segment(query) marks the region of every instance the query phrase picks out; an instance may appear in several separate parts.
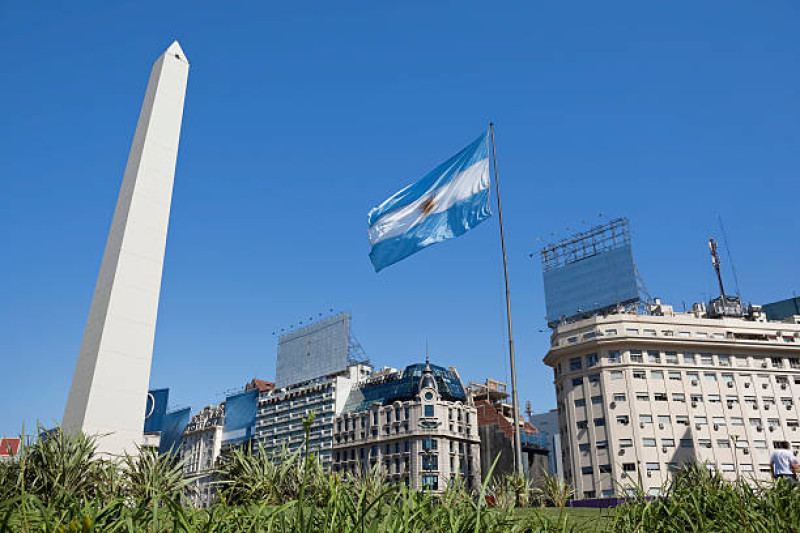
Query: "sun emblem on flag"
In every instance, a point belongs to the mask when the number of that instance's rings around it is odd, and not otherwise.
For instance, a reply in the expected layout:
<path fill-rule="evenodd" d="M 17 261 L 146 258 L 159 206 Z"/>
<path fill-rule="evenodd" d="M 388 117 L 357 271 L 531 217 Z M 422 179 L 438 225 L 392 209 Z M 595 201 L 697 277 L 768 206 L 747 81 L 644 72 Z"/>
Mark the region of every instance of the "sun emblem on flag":
<path fill-rule="evenodd" d="M 436 204 L 435 200 L 433 195 L 426 198 L 421 204 L 419 208 L 421 212 L 422 216 L 426 216 L 432 212 Z"/>

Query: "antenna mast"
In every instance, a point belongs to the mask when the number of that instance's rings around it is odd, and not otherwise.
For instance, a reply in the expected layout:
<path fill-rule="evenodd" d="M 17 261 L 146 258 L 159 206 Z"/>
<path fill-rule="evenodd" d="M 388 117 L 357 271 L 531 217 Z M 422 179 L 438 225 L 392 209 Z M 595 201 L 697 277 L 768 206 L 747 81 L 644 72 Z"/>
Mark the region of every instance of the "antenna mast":
<path fill-rule="evenodd" d="M 713 238 L 709 238 L 709 246 L 712 258 L 712 263 L 715 269 L 720 291 L 720 295 L 724 303 L 726 301 L 726 297 L 720 270 L 720 260 L 716 242 Z"/>

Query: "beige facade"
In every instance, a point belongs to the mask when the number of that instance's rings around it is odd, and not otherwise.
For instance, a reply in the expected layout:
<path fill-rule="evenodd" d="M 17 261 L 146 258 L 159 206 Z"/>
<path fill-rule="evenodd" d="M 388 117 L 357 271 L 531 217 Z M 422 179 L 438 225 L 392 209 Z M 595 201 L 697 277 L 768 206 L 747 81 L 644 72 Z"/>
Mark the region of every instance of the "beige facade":
<path fill-rule="evenodd" d="M 208 507 L 214 500 L 216 491 L 213 485 L 215 468 L 221 452 L 222 440 L 225 412 L 224 404 L 208 406 L 192 417 L 182 436 L 181 457 L 184 462 L 184 477 L 192 479 L 188 487 L 188 497 L 195 507 Z"/>
<path fill-rule="evenodd" d="M 565 476 L 575 486 L 577 498 L 610 497 L 624 491 L 619 487 L 638 481 L 640 474 L 645 489 L 655 495 L 682 463 L 700 461 L 717 468 L 732 480 L 738 473 L 746 479 L 765 480 L 770 478 L 770 457 L 774 441 L 789 441 L 796 453 L 800 448 L 797 405 L 800 400 L 800 316 L 781 322 L 768 321 L 756 310 L 752 318 L 708 318 L 702 305 L 692 312 L 676 314 L 669 305 L 654 305 L 652 315 L 620 314 L 593 317 L 556 327 L 545 362 L 554 369 Z"/>
<path fill-rule="evenodd" d="M 480 487 L 480 440 L 478 434 L 477 412 L 470 396 L 455 401 L 443 398 L 431 370 L 427 367 L 412 398 L 392 401 L 389 396 L 364 408 L 340 414 L 334 421 L 332 471 L 345 475 L 357 475 L 378 466 L 389 479 L 416 489 L 442 491 L 458 477 L 469 487 Z M 361 384 L 362 389 L 382 385 L 402 378 L 402 371 L 380 376 Z"/>

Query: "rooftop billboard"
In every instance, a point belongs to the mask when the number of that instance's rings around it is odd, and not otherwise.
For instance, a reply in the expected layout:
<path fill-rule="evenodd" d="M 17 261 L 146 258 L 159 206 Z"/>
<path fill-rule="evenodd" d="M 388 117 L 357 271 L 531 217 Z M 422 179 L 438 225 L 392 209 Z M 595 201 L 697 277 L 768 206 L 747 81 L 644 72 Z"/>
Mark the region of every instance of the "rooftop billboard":
<path fill-rule="evenodd" d="M 616 219 L 608 224 L 599 226 L 547 247 L 541 251 L 548 326 L 553 326 L 563 319 L 567 320 L 596 313 L 620 305 L 630 304 L 639 301 L 639 292 L 630 239 L 630 232 L 627 219 Z"/>
<path fill-rule="evenodd" d="M 281 336 L 278 341 L 276 379 L 276 387 L 279 388 L 343 371 L 348 367 L 350 332 L 350 313 L 342 313 Z"/>

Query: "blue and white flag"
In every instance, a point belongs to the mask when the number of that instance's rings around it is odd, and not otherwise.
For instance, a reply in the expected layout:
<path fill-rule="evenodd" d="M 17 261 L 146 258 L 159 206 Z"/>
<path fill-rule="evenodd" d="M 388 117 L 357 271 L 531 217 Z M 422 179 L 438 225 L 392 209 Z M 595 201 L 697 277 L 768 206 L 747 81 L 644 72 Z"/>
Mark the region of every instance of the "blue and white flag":
<path fill-rule="evenodd" d="M 417 182 L 401 190 L 368 213 L 370 248 L 370 257 L 376 272 L 409 256 L 426 247 L 461 235 L 491 216 L 489 201 L 490 184 L 488 160 L 487 134 L 485 133 L 460 152 L 440 165 Z"/>

